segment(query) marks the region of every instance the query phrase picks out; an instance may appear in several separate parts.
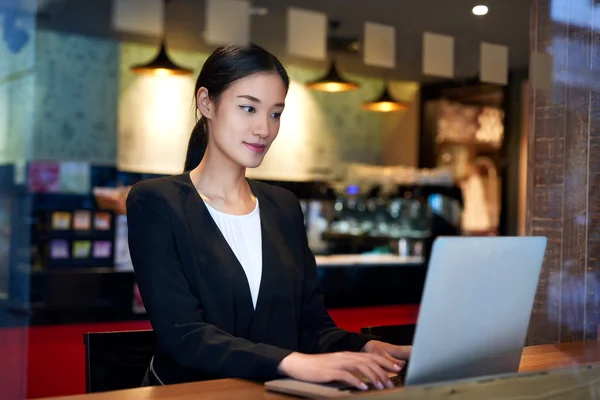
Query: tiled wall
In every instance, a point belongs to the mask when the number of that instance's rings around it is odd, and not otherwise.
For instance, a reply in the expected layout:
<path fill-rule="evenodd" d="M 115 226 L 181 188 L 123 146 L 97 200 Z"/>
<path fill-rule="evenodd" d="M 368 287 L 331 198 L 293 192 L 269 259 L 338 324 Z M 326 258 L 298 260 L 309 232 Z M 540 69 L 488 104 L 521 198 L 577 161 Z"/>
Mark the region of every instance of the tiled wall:
<path fill-rule="evenodd" d="M 36 48 L 35 123 L 35 135 L 33 151 L 33 159 L 87 161 L 91 163 L 114 165 L 116 157 L 119 45 L 114 41 L 74 35 L 66 35 L 54 32 L 41 30 L 37 32 Z"/>
<path fill-rule="evenodd" d="M 534 0 L 532 9 L 531 40 L 532 51 L 549 53 L 554 57 L 553 87 L 551 91 L 537 90 L 530 95 L 530 125 L 528 171 L 528 234 L 548 236 L 548 248 L 531 321 L 528 344 L 576 341 L 596 337 L 600 320 L 600 91 L 598 83 L 600 68 L 600 8 L 591 6 L 592 2 Z"/>
<path fill-rule="evenodd" d="M 35 22 L 33 17 L 24 17 L 19 19 L 19 31 L 4 30 L 9 15 L 7 12 L 5 18 L 0 19 L 0 29 L 3 33 L 0 37 L 0 164 L 7 164 L 28 158 L 33 134 L 33 114 L 35 98 L 35 83 L 36 45 Z"/>

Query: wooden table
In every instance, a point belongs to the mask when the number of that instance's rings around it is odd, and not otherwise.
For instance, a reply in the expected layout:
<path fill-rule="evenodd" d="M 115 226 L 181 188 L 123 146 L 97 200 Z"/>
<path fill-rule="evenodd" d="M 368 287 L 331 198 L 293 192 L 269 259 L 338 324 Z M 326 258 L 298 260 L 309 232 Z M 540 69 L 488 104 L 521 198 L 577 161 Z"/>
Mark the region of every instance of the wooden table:
<path fill-rule="evenodd" d="M 55 400 L 165 400 L 179 399 L 183 400 L 212 399 L 224 400 L 235 399 L 245 399 L 249 400 L 260 399 L 290 399 L 291 397 L 265 391 L 262 385 L 237 379 L 223 379 L 219 380 L 155 387 L 140 388 L 111 392 L 51 398 Z M 548 370 L 571 366 L 600 362 L 600 345 L 594 341 L 585 343 L 581 342 L 556 345 L 545 345 L 528 347 L 524 349 L 519 371 L 524 372 Z M 390 392 L 403 391 L 402 387 L 386 391 Z"/>

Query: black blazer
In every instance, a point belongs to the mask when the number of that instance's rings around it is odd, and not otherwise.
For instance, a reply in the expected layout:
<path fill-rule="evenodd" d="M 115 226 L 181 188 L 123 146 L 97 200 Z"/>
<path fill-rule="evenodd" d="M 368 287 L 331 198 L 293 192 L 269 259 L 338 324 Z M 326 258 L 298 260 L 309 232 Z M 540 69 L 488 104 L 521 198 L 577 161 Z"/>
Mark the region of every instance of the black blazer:
<path fill-rule="evenodd" d="M 338 328 L 328 315 L 318 285 L 315 259 L 308 246 L 302 211 L 297 199 L 290 191 L 248 179 L 252 192 L 259 199 L 262 236 L 263 272 L 255 311 L 244 271 L 187 174 L 142 181 L 131 188 L 127 201 L 130 252 L 141 295 L 157 338 L 158 345 L 154 359 L 154 370 L 165 384 L 217 378 L 235 377 L 261 381 L 278 378 L 277 368 L 282 359 L 292 352 L 318 353 L 348 350 L 357 352 L 373 337 L 348 332 Z"/>

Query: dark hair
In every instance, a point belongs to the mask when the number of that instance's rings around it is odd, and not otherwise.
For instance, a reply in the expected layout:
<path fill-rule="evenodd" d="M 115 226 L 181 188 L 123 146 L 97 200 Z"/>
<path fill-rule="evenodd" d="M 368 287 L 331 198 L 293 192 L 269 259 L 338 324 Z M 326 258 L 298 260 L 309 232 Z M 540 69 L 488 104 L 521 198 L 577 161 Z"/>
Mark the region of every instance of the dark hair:
<path fill-rule="evenodd" d="M 254 74 L 272 71 L 278 73 L 282 79 L 287 91 L 289 87 L 289 78 L 285 69 L 279 60 L 272 54 L 259 46 L 252 44 L 248 47 L 226 46 L 217 48 L 209 57 L 204 64 L 195 84 L 194 98 L 197 106 L 197 92 L 202 87 L 206 88 L 211 98 L 215 100 L 232 84 L 236 81 Z M 201 115 L 192 131 L 189 141 L 184 168 L 184 172 L 189 171 L 198 166 L 204 155 L 208 141 L 208 126 L 205 118 Z"/>

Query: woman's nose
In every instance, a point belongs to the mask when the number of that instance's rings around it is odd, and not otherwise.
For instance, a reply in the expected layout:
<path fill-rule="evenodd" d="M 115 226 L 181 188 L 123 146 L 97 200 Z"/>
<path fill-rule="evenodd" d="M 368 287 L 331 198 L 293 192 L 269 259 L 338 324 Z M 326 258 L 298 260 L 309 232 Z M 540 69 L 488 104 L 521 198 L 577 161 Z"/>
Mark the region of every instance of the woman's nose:
<path fill-rule="evenodd" d="M 260 120 L 256 122 L 256 124 L 254 127 L 253 132 L 255 136 L 262 138 L 268 137 L 270 132 L 270 127 L 268 118 L 260 118 Z"/>

